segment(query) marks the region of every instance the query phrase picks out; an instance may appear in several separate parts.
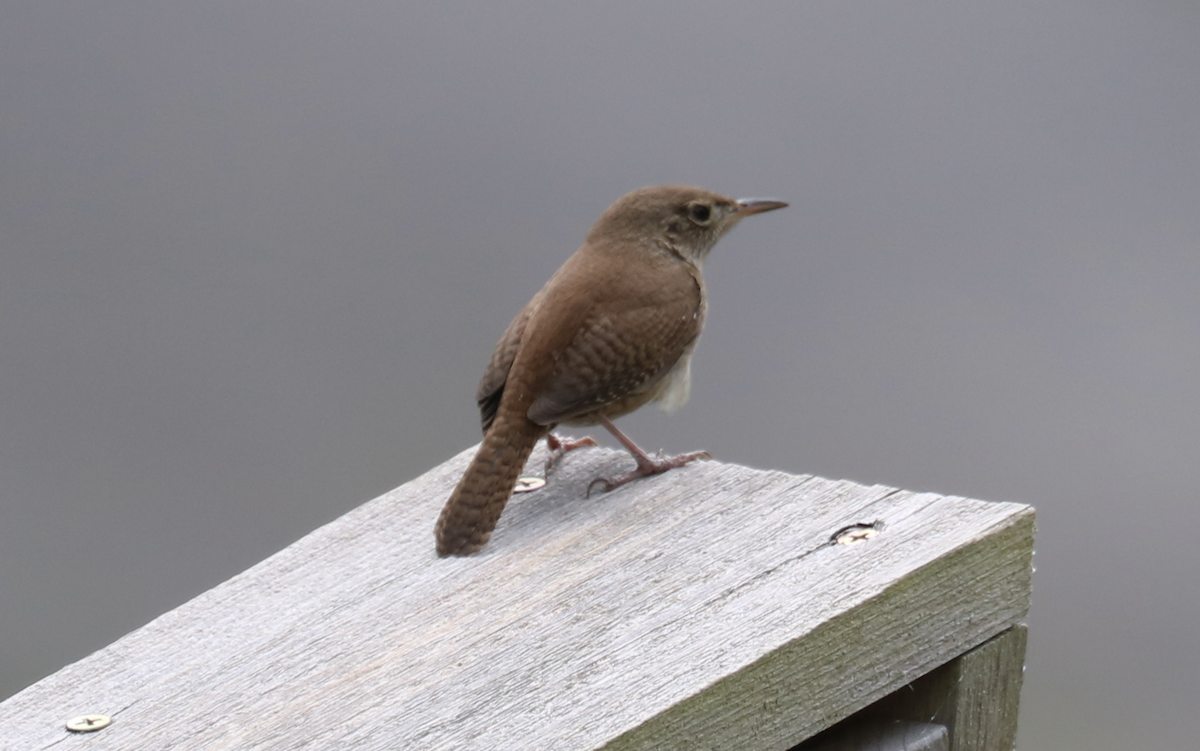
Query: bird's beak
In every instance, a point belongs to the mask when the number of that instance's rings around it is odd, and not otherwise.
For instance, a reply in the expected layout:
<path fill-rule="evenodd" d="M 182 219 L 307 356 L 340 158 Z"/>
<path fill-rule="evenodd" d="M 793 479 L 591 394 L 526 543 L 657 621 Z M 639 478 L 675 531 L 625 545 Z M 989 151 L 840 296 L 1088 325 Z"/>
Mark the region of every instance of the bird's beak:
<path fill-rule="evenodd" d="M 775 199 L 757 198 L 743 198 L 736 201 L 736 210 L 735 215 L 739 217 L 743 217 L 782 208 L 789 205 L 785 202 Z"/>

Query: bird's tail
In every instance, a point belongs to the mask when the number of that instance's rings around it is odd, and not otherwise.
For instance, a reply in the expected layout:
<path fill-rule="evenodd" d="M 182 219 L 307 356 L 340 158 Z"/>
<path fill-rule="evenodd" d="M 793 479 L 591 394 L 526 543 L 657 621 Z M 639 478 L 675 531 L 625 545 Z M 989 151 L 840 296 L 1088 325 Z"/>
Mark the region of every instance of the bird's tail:
<path fill-rule="evenodd" d="M 506 413 L 502 410 L 488 431 L 477 453 L 442 510 L 435 527 L 438 556 L 465 555 L 478 551 L 487 543 L 512 492 L 515 484 L 537 440 L 547 433 L 548 428 L 534 423 L 523 414 Z"/>

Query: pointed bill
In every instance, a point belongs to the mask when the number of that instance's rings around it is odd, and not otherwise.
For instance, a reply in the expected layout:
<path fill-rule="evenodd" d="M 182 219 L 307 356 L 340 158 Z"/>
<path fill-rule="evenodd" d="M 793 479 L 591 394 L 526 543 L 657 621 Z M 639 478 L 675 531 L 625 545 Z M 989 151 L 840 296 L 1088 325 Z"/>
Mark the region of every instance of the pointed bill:
<path fill-rule="evenodd" d="M 737 207 L 737 215 L 743 217 L 789 206 L 786 202 L 775 199 L 763 198 L 743 198 L 736 201 Z"/>

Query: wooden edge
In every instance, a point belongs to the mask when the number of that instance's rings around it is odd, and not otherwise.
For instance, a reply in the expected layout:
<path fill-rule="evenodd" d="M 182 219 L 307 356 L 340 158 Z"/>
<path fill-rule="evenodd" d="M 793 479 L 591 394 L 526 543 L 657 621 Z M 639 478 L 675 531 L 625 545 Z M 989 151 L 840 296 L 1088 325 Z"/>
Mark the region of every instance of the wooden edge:
<path fill-rule="evenodd" d="M 850 726 L 883 722 L 916 721 L 937 723 L 946 726 L 949 736 L 949 751 L 1009 751 L 1014 747 L 1017 729 L 1020 693 L 1023 682 L 1027 629 L 1024 624 L 1018 624 L 912 682 L 840 724 Z"/>
<path fill-rule="evenodd" d="M 1028 507 L 986 536 L 909 574 L 873 600 L 824 623 L 804 637 L 786 645 L 604 745 L 605 751 L 655 749 L 785 748 L 778 740 L 790 737 L 790 744 L 816 734 L 910 683 L 906 675 L 923 674 L 1000 631 L 1008 632 L 1028 611 L 1032 566 L 1034 511 Z M 904 660 L 881 659 L 876 645 L 910 642 Z M 841 706 L 842 714 L 814 719 L 812 706 Z M 929 603 L 959 596 L 955 606 L 938 611 Z M 987 657 L 950 663 L 977 669 L 992 654 Z M 940 716 L 936 711 L 902 719 L 937 721 Z M 973 689 L 963 689 L 963 714 L 954 717 L 964 718 Z M 978 731 L 960 719 L 960 737 Z M 1024 647 L 1024 632 L 1021 626 L 1021 655 Z M 1011 695 L 1019 696 L 1019 681 Z M 1015 733 L 1015 708 L 1011 724 Z"/>

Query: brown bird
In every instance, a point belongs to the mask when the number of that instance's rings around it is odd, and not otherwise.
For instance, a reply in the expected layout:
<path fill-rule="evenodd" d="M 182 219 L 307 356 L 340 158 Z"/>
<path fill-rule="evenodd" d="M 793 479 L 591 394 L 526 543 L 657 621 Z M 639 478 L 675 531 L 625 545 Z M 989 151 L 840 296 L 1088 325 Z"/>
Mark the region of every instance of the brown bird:
<path fill-rule="evenodd" d="M 476 395 L 481 414 L 485 440 L 441 512 L 435 528 L 438 556 L 471 554 L 481 549 L 488 541 L 537 440 L 546 436 L 554 457 L 590 440 L 562 444 L 549 432 L 557 425 L 603 425 L 631 452 L 638 467 L 616 478 L 596 480 L 609 490 L 630 480 L 666 471 L 707 455 L 704 451 L 670 457 L 650 457 L 612 424 L 612 420 L 657 400 L 665 411 L 676 410 L 687 400 L 690 388 L 690 358 L 705 321 L 707 299 L 700 266 L 715 243 L 743 217 L 787 206 L 783 201 L 764 199 L 731 199 L 692 186 L 662 186 L 639 189 L 622 197 L 601 216 L 578 249 L 511 322 L 494 351 Z"/>

